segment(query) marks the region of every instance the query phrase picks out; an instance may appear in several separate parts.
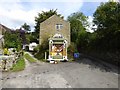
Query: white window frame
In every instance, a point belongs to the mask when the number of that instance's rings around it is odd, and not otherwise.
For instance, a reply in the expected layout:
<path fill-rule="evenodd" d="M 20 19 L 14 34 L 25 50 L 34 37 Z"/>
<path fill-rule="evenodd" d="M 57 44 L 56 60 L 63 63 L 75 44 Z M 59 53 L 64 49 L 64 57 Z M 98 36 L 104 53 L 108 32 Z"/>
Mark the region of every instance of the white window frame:
<path fill-rule="evenodd" d="M 63 24 L 56 24 L 55 28 L 57 29 L 55 30 L 61 30 L 63 28 Z"/>

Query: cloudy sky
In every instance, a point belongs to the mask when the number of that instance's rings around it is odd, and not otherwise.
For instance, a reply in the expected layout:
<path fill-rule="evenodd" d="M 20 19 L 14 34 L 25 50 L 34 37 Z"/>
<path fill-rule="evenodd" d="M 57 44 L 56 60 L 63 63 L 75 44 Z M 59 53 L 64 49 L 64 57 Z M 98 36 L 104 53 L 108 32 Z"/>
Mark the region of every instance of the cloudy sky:
<path fill-rule="evenodd" d="M 20 28 L 21 25 L 26 22 L 26 23 L 30 25 L 33 32 L 35 23 L 34 20 L 36 15 L 37 17 L 38 12 L 41 13 L 39 12 L 45 11 L 49 11 L 51 9 L 55 9 L 53 10 L 57 9 L 57 12 L 63 15 L 66 20 L 68 16 L 73 13 L 79 11 L 83 12 L 86 16 L 89 16 L 89 21 L 93 20 L 92 19 L 92 16 L 97 7 L 99 6 L 101 2 L 105 2 L 109 0 L 83 0 L 85 1 L 81 0 L 58 0 L 60 1 L 54 0 L 24 0 L 25 1 L 21 0 L 0 0 L 0 23 L 12 29 Z"/>

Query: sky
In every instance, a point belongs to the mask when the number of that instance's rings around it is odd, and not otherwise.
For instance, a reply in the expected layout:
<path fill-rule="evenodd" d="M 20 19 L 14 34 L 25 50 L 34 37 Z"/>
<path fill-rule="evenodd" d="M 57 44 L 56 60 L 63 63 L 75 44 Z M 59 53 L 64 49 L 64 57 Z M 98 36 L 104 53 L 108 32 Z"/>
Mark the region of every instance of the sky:
<path fill-rule="evenodd" d="M 0 0 L 0 23 L 12 29 L 19 29 L 21 25 L 24 25 L 22 24 L 26 23 L 31 26 L 31 30 L 33 31 L 34 30 L 35 22 L 35 20 L 34 22 L 36 16 L 43 11 L 49 11 L 51 9 L 57 10 L 58 13 L 63 15 L 65 20 L 67 19 L 67 17 L 73 13 L 77 12 L 79 11 L 85 13 L 83 14 L 89 17 L 88 21 L 91 22 L 92 22 L 93 16 L 93 14 L 98 6 L 99 6 L 101 2 L 105 2 L 109 0 L 83 0 L 85 1 L 81 0 L 62 0 L 58 1 L 54 0 L 24 0 L 25 1 L 21 0 Z"/>

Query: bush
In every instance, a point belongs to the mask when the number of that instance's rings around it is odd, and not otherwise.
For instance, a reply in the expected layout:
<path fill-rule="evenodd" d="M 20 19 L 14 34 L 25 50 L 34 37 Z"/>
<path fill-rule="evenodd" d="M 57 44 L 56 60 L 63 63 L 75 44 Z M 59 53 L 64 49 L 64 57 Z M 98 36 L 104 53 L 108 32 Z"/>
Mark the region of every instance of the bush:
<path fill-rule="evenodd" d="M 35 47 L 33 52 L 35 52 L 35 53 L 39 51 L 40 45 L 37 45 L 39 46 Z"/>
<path fill-rule="evenodd" d="M 45 53 L 46 51 L 48 56 L 49 48 L 49 43 L 46 39 L 46 41 L 42 43 L 42 44 L 37 46 L 34 50 L 34 57 L 38 59 L 39 60 L 45 59 L 44 58 Z"/>
<path fill-rule="evenodd" d="M 74 42 L 70 42 L 72 43 L 69 45 L 67 52 L 68 50 L 68 53 L 72 53 L 77 52 L 77 50 L 76 46 Z"/>
<path fill-rule="evenodd" d="M 74 42 L 71 42 L 71 43 L 67 50 L 68 55 L 68 59 L 72 59 L 73 57 L 73 53 L 78 52 L 76 46 Z"/>

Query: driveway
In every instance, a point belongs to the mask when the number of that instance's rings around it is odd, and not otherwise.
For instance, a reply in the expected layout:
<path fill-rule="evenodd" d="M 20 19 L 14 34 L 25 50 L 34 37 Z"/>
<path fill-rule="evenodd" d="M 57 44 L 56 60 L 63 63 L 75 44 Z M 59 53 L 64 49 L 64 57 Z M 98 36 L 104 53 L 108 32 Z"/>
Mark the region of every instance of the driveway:
<path fill-rule="evenodd" d="M 102 64 L 91 60 L 87 58 L 80 58 L 80 60 L 69 62 L 59 62 L 58 64 L 42 63 L 44 62 L 29 63 L 26 59 L 26 67 L 24 71 L 8 73 L 5 72 L 1 75 L 3 75 L 0 80 L 1 80 L 3 89 L 4 88 L 118 88 L 118 78 L 117 69 L 112 69 L 112 67 L 110 68 Z"/>

